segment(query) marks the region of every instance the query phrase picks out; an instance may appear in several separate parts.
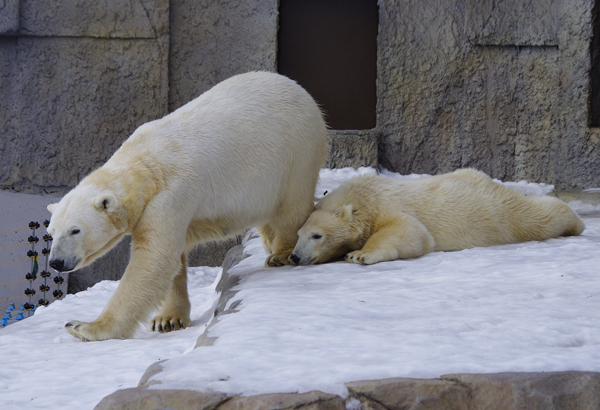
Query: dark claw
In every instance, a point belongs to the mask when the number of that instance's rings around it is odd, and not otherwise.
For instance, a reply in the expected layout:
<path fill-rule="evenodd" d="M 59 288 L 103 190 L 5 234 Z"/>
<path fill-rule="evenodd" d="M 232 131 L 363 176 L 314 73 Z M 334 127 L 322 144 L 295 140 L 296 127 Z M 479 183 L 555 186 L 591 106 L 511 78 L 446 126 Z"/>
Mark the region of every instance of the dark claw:
<path fill-rule="evenodd" d="M 72 327 L 73 325 L 73 324 L 69 322 L 63 327 L 67 328 L 68 327 Z"/>
<path fill-rule="evenodd" d="M 156 323 L 157 322 L 153 321 L 152 326 L 152 331 L 156 331 Z"/>
<path fill-rule="evenodd" d="M 74 330 L 78 330 L 79 329 L 81 325 L 76 325 L 74 328 Z"/>

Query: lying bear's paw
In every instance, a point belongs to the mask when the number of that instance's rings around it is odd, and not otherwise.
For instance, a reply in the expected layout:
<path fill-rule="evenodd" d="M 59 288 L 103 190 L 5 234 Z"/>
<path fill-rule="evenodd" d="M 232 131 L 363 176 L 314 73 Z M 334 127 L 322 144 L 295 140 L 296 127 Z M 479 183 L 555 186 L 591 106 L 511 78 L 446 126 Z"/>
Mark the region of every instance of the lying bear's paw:
<path fill-rule="evenodd" d="M 286 252 L 288 253 L 279 253 L 273 254 L 268 257 L 267 258 L 265 262 L 265 267 L 277 267 L 290 264 L 289 255 L 290 257 L 291 252 Z"/>
<path fill-rule="evenodd" d="M 155 316 L 152 320 L 150 324 L 149 329 L 151 331 L 163 333 L 188 328 L 186 327 L 191 327 L 192 323 L 189 317 L 175 316 Z"/>
<path fill-rule="evenodd" d="M 345 262 L 367 265 L 373 264 L 379 262 L 383 260 L 374 252 L 366 252 L 361 250 L 357 250 L 349 253 L 345 256 Z"/>

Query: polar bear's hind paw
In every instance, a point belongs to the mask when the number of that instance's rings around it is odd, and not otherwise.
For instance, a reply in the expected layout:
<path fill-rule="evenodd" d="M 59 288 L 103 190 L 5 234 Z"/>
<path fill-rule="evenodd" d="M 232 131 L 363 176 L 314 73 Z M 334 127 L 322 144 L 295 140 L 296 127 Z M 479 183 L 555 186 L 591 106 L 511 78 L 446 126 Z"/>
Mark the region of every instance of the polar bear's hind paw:
<path fill-rule="evenodd" d="M 192 325 L 191 321 L 189 318 L 170 316 L 157 316 L 152 319 L 150 326 L 150 330 L 155 332 L 166 333 L 177 330 L 184 329 Z"/>

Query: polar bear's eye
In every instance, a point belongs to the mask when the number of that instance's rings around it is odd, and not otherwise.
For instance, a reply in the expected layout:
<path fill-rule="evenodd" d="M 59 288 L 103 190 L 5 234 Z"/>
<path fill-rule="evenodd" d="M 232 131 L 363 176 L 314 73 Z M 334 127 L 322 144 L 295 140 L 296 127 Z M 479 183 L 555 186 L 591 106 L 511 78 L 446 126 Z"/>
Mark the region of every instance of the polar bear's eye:
<path fill-rule="evenodd" d="M 312 239 L 317 240 L 322 238 L 322 235 L 320 234 L 313 234 L 312 237 Z"/>
<path fill-rule="evenodd" d="M 80 233 L 80 230 L 78 229 L 74 229 L 71 231 L 71 235 L 75 235 Z"/>

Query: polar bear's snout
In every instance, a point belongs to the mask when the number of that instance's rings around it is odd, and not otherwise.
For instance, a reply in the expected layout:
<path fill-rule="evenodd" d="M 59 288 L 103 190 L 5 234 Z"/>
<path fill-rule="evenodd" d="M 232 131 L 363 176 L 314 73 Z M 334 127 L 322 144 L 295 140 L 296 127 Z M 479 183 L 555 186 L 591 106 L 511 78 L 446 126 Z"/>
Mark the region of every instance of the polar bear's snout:
<path fill-rule="evenodd" d="M 314 257 L 307 257 L 300 255 L 299 257 L 296 253 L 292 253 L 292 254 L 290 258 L 294 264 L 303 266 L 305 265 L 309 265 L 313 263 L 315 259 Z"/>
<path fill-rule="evenodd" d="M 77 265 L 77 261 L 65 261 L 64 259 L 60 259 L 56 258 L 57 259 L 51 259 L 49 263 L 50 267 L 51 267 L 57 271 L 61 272 L 65 272 L 72 271 Z"/>
<path fill-rule="evenodd" d="M 49 262 L 50 267 L 51 267 L 57 271 L 62 272 L 64 268 L 64 260 L 60 259 L 54 259 Z"/>
<path fill-rule="evenodd" d="M 62 272 L 66 272 L 74 270 L 80 261 L 75 255 L 68 255 L 62 252 L 62 247 L 57 244 L 53 244 L 53 248 L 51 250 L 49 265 L 57 271 Z"/>
<path fill-rule="evenodd" d="M 290 256 L 290 258 L 294 264 L 298 265 L 300 261 L 300 258 L 296 255 L 293 253 Z"/>

